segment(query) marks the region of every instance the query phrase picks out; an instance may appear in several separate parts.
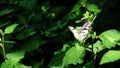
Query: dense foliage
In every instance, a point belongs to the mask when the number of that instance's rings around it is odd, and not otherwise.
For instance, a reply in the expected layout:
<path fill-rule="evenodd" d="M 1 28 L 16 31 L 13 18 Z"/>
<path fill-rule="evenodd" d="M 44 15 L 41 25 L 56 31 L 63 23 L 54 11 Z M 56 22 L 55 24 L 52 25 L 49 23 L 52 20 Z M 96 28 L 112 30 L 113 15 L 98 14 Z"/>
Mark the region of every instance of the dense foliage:
<path fill-rule="evenodd" d="M 0 64 L 1 68 L 99 68 L 110 67 L 105 64 L 107 64 L 113 62 L 119 61 L 120 57 L 119 44 L 120 46 L 120 31 L 119 31 L 115 29 L 107 29 L 107 30 L 103 32 L 95 31 L 94 26 L 93 26 L 95 22 L 94 21 L 101 11 L 103 5 L 105 1 L 101 0 L 102 1 L 96 1 L 90 0 L 92 1 L 82 0 L 67 1 L 61 0 L 55 1 L 51 0 L 47 0 L 43 1 L 39 0 L 2 0 L 0 3 L 1 8 L 0 13 L 0 48 L 1 46 L 0 53 Z M 80 40 L 75 39 L 73 35 L 74 35 L 68 27 L 69 26 L 75 27 L 74 30 L 78 31 L 78 35 L 82 29 L 82 27 L 85 22 L 87 22 L 91 25 L 87 34 L 84 39 Z"/>

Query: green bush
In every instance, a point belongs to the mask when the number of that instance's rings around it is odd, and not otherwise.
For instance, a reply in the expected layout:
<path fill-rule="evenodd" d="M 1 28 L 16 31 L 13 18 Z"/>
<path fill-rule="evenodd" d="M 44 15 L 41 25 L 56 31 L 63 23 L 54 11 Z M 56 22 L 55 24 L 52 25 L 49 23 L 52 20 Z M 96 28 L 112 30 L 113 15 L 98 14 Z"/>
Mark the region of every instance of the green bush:
<path fill-rule="evenodd" d="M 0 13 L 0 44 L 1 48 L 0 50 L 1 54 L 0 59 L 1 57 L 0 64 L 1 68 L 48 68 L 46 67 L 53 68 L 83 68 L 95 68 L 95 67 L 97 63 L 102 68 L 102 64 L 103 65 L 107 63 L 114 62 L 120 59 L 119 52 L 119 50 L 112 48 L 119 46 L 120 36 L 119 37 L 120 32 L 114 29 L 108 30 L 104 32 L 103 32 L 98 36 L 97 36 L 95 31 L 91 29 L 95 19 L 100 12 L 100 6 L 102 5 L 97 5 L 86 0 L 80 0 L 72 2 L 72 1 L 68 2 L 64 1 L 51 1 L 47 0 L 43 1 L 35 0 L 2 0 L 0 4 L 1 8 Z M 75 32 L 70 32 L 68 26 L 76 27 L 74 29 L 77 33 L 78 35 L 82 34 L 82 30 L 83 26 L 82 25 L 87 22 L 92 26 L 89 29 L 88 33 L 86 33 L 85 38 L 81 40 L 74 39 L 74 36 L 71 34 Z M 99 59 L 100 62 L 95 63 L 99 57 L 102 59 Z M 100 52 L 104 56 L 99 56 Z M 60 2 L 61 4 L 56 5 L 58 4 L 55 3 Z M 102 4 L 105 1 L 101 1 Z M 105 53 L 104 50 L 108 50 Z M 78 37 L 81 38 L 82 36 Z"/>

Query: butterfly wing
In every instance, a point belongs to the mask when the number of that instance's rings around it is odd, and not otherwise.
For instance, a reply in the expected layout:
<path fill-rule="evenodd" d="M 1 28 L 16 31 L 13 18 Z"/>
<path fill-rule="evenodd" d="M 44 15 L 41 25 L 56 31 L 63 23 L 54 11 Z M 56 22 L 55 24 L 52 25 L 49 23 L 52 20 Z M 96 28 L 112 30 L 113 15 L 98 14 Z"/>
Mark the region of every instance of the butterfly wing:
<path fill-rule="evenodd" d="M 80 32 L 79 36 L 80 40 L 82 40 L 86 38 L 89 32 L 90 28 L 90 24 L 87 22 L 86 22 L 81 29 Z"/>
<path fill-rule="evenodd" d="M 73 34 L 76 39 L 80 41 L 86 38 L 89 32 L 90 26 L 90 24 L 86 22 L 81 29 L 79 33 L 76 29 L 73 28 L 75 27 L 69 26 L 68 27 Z"/>
<path fill-rule="evenodd" d="M 79 34 L 77 30 L 73 27 L 72 26 L 68 26 L 68 27 L 73 34 L 75 38 L 75 39 L 79 40 Z"/>

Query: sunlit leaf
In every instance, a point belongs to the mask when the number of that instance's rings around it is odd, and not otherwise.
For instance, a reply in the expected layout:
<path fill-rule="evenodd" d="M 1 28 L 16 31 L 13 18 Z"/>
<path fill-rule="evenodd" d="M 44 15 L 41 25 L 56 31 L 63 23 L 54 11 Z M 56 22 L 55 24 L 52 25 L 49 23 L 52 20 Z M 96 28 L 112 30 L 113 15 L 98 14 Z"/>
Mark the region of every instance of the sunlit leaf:
<path fill-rule="evenodd" d="M 64 52 L 70 48 L 70 45 L 66 44 L 64 44 L 62 49 L 60 49 Z"/>
<path fill-rule="evenodd" d="M 49 67 L 52 68 L 65 68 L 62 66 L 51 66 L 53 67 Z"/>
<path fill-rule="evenodd" d="M 33 68 L 30 66 L 26 66 L 22 64 L 18 63 L 13 63 L 13 61 L 9 60 L 7 60 L 3 62 L 1 66 L 1 68 Z"/>
<path fill-rule="evenodd" d="M 102 42 L 98 40 L 93 46 L 93 51 L 95 54 L 100 51 L 104 49 L 105 49 L 105 48 Z"/>
<path fill-rule="evenodd" d="M 106 31 L 101 34 L 99 35 L 101 36 L 99 36 L 103 43 L 105 47 L 109 48 L 114 47 L 116 47 L 114 46 L 118 43 L 116 42 L 120 40 L 120 32 L 116 30 L 113 29 L 111 30 Z"/>
<path fill-rule="evenodd" d="M 5 29 L 5 34 L 8 34 L 13 33 L 13 32 L 18 25 L 19 24 L 13 24 L 9 26 Z"/>
<path fill-rule="evenodd" d="M 17 51 L 6 54 L 7 59 L 12 61 L 12 63 L 17 63 L 18 62 L 23 58 L 24 58 L 25 51 L 21 50 L 22 51 Z"/>
<path fill-rule="evenodd" d="M 68 64 L 72 64 L 76 65 L 78 63 L 79 64 L 83 63 L 84 58 L 85 54 L 85 50 L 84 47 L 80 46 L 73 46 L 72 48 L 67 51 L 63 60 L 63 65 L 67 66 Z"/>
<path fill-rule="evenodd" d="M 96 14 L 100 12 L 100 11 L 97 5 L 93 4 L 88 4 L 87 7 L 88 10 L 91 11 L 92 11 Z"/>
<path fill-rule="evenodd" d="M 104 54 L 100 62 L 100 65 L 107 63 L 116 61 L 120 59 L 120 51 L 114 50 L 109 50 L 108 52 Z"/>

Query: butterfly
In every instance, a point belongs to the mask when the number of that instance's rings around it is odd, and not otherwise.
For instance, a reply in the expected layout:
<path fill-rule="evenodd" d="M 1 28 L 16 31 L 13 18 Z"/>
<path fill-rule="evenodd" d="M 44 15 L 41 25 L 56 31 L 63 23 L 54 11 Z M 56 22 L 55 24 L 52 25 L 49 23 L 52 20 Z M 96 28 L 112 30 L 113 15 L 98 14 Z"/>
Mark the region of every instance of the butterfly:
<path fill-rule="evenodd" d="M 91 29 L 90 27 L 92 26 L 87 22 L 82 26 L 83 27 L 79 30 L 81 31 L 77 31 L 74 27 L 70 26 L 68 26 L 68 27 L 73 34 L 75 38 L 76 39 L 80 41 L 86 38 L 88 34 Z"/>

